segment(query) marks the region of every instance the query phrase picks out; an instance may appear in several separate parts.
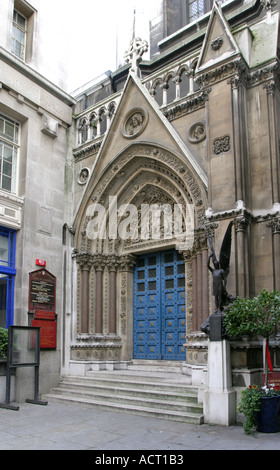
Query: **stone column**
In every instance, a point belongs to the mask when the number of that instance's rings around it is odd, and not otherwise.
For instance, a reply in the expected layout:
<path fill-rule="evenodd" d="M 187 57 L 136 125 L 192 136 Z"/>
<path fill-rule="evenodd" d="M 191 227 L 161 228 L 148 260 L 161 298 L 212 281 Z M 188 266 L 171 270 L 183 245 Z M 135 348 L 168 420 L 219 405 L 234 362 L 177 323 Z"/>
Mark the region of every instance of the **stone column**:
<path fill-rule="evenodd" d="M 113 255 L 108 258 L 109 280 L 109 334 L 116 334 L 117 321 L 116 314 L 117 313 L 116 304 L 117 300 L 116 295 L 116 285 L 117 275 L 118 261 L 116 256 Z"/>
<path fill-rule="evenodd" d="M 81 300 L 81 333 L 89 333 L 89 272 L 91 268 L 91 256 L 87 253 L 83 253 L 76 256 L 76 262 L 80 267 L 82 274 Z"/>
<path fill-rule="evenodd" d="M 207 245 L 203 247 L 202 252 L 202 323 L 208 318 L 209 314 L 209 280 L 207 264 L 208 262 L 208 250 Z"/>
<path fill-rule="evenodd" d="M 241 82 L 240 75 L 238 72 L 235 77 L 230 80 L 232 87 L 232 97 L 233 119 L 234 137 L 233 135 L 234 144 L 235 170 L 236 201 L 245 201 L 245 196 L 244 192 L 245 190 L 244 173 L 243 148 L 244 143 L 243 140 L 244 128 L 245 124 L 242 120 L 242 116 L 243 114 L 241 108 L 243 106 L 242 102 L 245 102 L 243 95 L 243 86 Z"/>
<path fill-rule="evenodd" d="M 240 216 L 242 217 L 237 217 L 235 225 L 236 227 L 236 232 L 237 266 L 237 295 L 243 298 L 248 295 L 248 260 L 247 261 L 248 255 L 246 247 L 246 230 L 249 222 L 245 216 Z"/>
<path fill-rule="evenodd" d="M 173 78 L 173 82 L 175 83 L 176 89 L 176 95 L 175 100 L 179 100 L 180 98 L 180 82 L 182 81 L 180 76 L 175 76 L 177 77 Z"/>
<path fill-rule="evenodd" d="M 192 323 L 193 313 L 193 295 L 192 291 L 193 281 L 193 274 L 192 265 L 193 263 L 191 250 L 188 250 L 181 253 L 184 259 L 185 263 L 185 292 L 186 314 L 186 335 L 192 333 L 193 329 Z"/>
<path fill-rule="evenodd" d="M 197 259 L 195 255 L 192 258 L 192 327 L 193 331 L 197 331 Z"/>
<path fill-rule="evenodd" d="M 274 280 L 274 284 L 273 288 L 276 290 L 280 290 L 280 218 L 279 214 L 275 216 L 271 219 L 271 220 L 267 225 L 272 228 L 273 244 L 273 268 Z"/>
<path fill-rule="evenodd" d="M 93 255 L 93 263 L 96 273 L 96 307 L 95 330 L 95 334 L 103 334 L 103 273 L 105 265 L 104 259 L 102 255 Z"/>
<path fill-rule="evenodd" d="M 267 91 L 268 115 L 269 137 L 270 140 L 269 145 L 271 168 L 271 176 L 272 196 L 273 204 L 276 204 L 280 202 L 279 177 L 279 137 L 277 119 L 276 113 L 275 94 L 275 84 L 273 79 L 270 82 L 264 85 Z"/>
<path fill-rule="evenodd" d="M 202 318 L 202 299 L 203 295 L 202 282 L 202 254 L 200 250 L 197 254 L 197 258 L 196 279 L 196 296 L 197 300 L 196 301 L 197 310 L 196 321 L 196 331 L 199 331 L 202 324 L 203 323 Z"/>
<path fill-rule="evenodd" d="M 118 298 L 120 321 L 119 329 L 122 340 L 123 347 L 122 350 L 122 360 L 131 360 L 133 356 L 133 294 L 132 296 L 133 288 L 133 274 L 136 258 L 132 255 L 129 254 L 120 256 L 119 261 L 120 290 Z"/>
<path fill-rule="evenodd" d="M 169 87 L 167 83 L 165 83 L 159 86 L 162 88 L 163 92 L 163 101 L 162 105 L 165 106 L 167 105 L 167 91 L 168 87 Z"/>
<path fill-rule="evenodd" d="M 191 70 L 187 72 L 186 73 L 186 74 L 189 78 L 189 93 L 187 94 L 193 94 L 194 90 L 194 72 L 195 71 Z"/>

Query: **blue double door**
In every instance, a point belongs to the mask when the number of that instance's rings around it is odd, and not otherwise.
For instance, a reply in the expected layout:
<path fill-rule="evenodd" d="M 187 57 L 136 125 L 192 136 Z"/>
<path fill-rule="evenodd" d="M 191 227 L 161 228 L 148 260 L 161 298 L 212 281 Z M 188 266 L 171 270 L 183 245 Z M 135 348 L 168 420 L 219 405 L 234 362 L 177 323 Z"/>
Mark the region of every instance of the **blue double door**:
<path fill-rule="evenodd" d="M 184 261 L 178 252 L 174 251 L 169 251 L 138 256 L 134 274 L 134 328 L 133 332 L 134 350 L 134 358 L 138 359 L 155 360 L 175 360 L 180 361 L 186 358 L 184 345 L 186 333 L 185 302 L 185 265 Z"/>

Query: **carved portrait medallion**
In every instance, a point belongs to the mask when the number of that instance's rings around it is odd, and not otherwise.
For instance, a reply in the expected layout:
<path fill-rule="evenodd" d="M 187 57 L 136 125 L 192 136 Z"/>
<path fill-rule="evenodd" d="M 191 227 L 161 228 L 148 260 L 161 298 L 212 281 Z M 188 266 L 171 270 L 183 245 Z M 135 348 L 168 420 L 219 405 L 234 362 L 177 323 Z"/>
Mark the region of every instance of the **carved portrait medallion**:
<path fill-rule="evenodd" d="M 191 126 L 188 132 L 188 138 L 191 143 L 198 143 L 205 139 L 206 135 L 206 131 L 205 124 L 202 122 L 197 122 Z"/>
<path fill-rule="evenodd" d="M 88 179 L 90 172 L 91 171 L 87 168 L 82 168 L 78 176 L 78 178 L 77 180 L 79 185 L 85 185 Z"/>
<path fill-rule="evenodd" d="M 138 136 L 142 133 L 146 126 L 148 121 L 148 114 L 144 109 L 140 108 L 135 108 L 129 112 L 126 116 L 124 120 L 124 125 L 122 131 L 123 136 L 127 138 L 134 138 Z"/>

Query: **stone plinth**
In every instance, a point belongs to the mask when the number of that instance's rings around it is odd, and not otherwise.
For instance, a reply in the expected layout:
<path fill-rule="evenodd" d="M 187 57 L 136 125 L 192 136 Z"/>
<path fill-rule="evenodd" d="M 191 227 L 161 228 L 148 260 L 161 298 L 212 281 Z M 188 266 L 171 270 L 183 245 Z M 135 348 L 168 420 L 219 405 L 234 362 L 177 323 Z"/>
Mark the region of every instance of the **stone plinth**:
<path fill-rule="evenodd" d="M 230 355 L 230 347 L 228 341 L 225 340 L 221 341 L 210 341 L 208 349 L 208 387 L 204 393 L 204 418 L 206 423 L 211 424 L 215 424 L 228 426 L 235 423 L 236 419 L 236 393 L 232 388 L 232 379 Z"/>

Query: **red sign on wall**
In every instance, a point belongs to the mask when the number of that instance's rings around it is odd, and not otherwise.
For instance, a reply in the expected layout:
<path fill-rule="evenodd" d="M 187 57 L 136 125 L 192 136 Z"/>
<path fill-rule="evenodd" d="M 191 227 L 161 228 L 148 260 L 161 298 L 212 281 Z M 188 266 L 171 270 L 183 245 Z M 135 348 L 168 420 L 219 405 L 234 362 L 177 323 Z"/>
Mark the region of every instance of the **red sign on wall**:
<path fill-rule="evenodd" d="M 42 310 L 55 311 L 56 297 L 56 278 L 49 272 L 43 268 L 29 274 L 29 311 Z"/>
<path fill-rule="evenodd" d="M 56 349 L 56 321 L 42 320 L 32 320 L 32 327 L 40 327 L 40 349 Z"/>
<path fill-rule="evenodd" d="M 41 259 L 36 259 L 36 266 L 40 266 L 45 267 L 46 265 L 46 261 Z"/>
<path fill-rule="evenodd" d="M 40 327 L 40 349 L 56 349 L 57 335 L 57 326 L 55 309 L 56 305 L 56 277 L 43 268 L 29 274 L 29 312 L 33 314 L 33 318 L 31 324 L 35 327 Z"/>
<path fill-rule="evenodd" d="M 55 320 L 55 312 L 43 311 L 35 311 L 35 319 L 37 320 L 41 319 L 48 320 Z"/>

